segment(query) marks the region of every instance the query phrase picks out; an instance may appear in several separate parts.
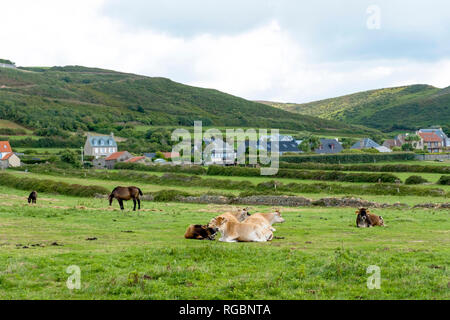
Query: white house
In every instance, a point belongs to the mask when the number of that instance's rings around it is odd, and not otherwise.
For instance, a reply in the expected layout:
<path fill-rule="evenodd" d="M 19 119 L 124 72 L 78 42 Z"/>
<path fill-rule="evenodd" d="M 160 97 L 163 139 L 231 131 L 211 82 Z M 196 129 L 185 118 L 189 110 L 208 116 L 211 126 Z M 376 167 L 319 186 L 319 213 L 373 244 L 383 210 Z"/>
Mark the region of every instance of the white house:
<path fill-rule="evenodd" d="M 203 157 L 206 165 L 218 164 L 221 165 L 231 165 L 235 163 L 236 157 L 236 153 L 233 147 L 227 143 L 220 139 L 214 139 L 208 144 L 206 146 L 203 152 L 204 156 Z"/>
<path fill-rule="evenodd" d="M 107 157 L 114 153 L 118 151 L 117 144 L 115 140 L 112 132 L 109 136 L 103 136 L 97 135 L 93 136 L 89 134 L 87 137 L 84 148 L 84 155 L 89 156 L 93 156 L 97 159 L 101 157 Z"/>
<path fill-rule="evenodd" d="M 19 167 L 21 164 L 20 158 L 12 152 L 11 146 L 10 145 L 8 141 L 0 141 L 0 167 L 1 169 L 5 169 L 9 167 Z"/>

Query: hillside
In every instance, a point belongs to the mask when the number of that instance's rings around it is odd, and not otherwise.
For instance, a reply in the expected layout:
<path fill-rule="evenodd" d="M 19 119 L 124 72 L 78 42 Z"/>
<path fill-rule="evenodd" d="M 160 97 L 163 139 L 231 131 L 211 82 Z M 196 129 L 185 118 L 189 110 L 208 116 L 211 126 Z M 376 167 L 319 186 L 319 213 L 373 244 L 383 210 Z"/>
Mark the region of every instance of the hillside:
<path fill-rule="evenodd" d="M 192 125 L 194 120 L 203 120 L 204 126 L 274 128 L 322 132 L 364 134 L 378 134 L 376 130 L 303 115 L 295 114 L 273 107 L 253 102 L 214 90 L 188 86 L 163 78 L 154 78 L 94 68 L 75 66 L 65 67 L 31 67 L 15 69 L 0 68 L 0 118 L 13 121 L 28 128 L 34 129 L 55 127 L 67 131 L 96 131 L 118 124 L 128 123 L 164 126 Z"/>
<path fill-rule="evenodd" d="M 333 119 L 347 123 L 363 125 L 388 132 L 398 130 L 412 130 L 427 126 L 435 125 L 450 126 L 450 87 L 441 89 L 426 85 L 413 85 L 401 87 L 388 88 L 357 93 L 340 97 L 302 104 L 267 102 L 263 103 L 288 111 L 328 119 Z"/>

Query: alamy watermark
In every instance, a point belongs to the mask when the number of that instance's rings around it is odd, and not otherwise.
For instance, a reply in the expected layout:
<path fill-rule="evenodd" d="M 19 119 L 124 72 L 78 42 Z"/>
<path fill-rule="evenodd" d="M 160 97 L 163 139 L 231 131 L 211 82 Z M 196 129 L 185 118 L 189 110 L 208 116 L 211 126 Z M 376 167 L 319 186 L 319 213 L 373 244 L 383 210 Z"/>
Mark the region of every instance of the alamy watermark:
<path fill-rule="evenodd" d="M 380 6 L 376 5 L 371 5 L 367 8 L 366 13 L 369 15 L 366 22 L 366 25 L 369 30 L 380 30 L 381 28 L 381 10 Z"/>
<path fill-rule="evenodd" d="M 367 282 L 367 287 L 369 290 L 380 289 L 381 287 L 381 270 L 379 266 L 374 265 L 370 265 L 366 270 L 367 275 L 368 274 L 372 274 L 368 277 Z"/>
<path fill-rule="evenodd" d="M 79 266 L 75 265 L 72 265 L 68 267 L 67 266 L 66 273 L 70 274 L 66 282 L 66 285 L 69 290 L 77 289 L 77 290 L 81 289 L 81 270 Z"/>
<path fill-rule="evenodd" d="M 177 129 L 172 132 L 171 140 L 178 143 L 172 147 L 172 162 L 175 164 L 185 164 L 208 165 L 212 164 L 231 165 L 263 165 L 260 169 L 261 175 L 268 176 L 277 174 L 279 166 L 279 129 L 272 129 L 269 136 L 267 129 L 248 129 L 244 131 L 243 129 L 226 129 L 225 138 L 219 129 L 211 128 L 203 132 L 202 121 L 195 121 L 194 125 L 193 142 L 191 133 L 185 129 Z"/>

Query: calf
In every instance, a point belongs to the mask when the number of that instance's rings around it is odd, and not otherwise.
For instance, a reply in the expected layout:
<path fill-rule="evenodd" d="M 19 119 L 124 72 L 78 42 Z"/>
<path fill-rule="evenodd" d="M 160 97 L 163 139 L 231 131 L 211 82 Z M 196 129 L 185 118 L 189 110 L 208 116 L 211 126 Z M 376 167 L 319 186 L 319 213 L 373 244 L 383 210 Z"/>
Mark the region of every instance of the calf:
<path fill-rule="evenodd" d="M 204 240 L 214 240 L 216 233 L 215 229 L 210 228 L 206 225 L 190 225 L 187 229 L 185 235 L 183 236 L 187 239 Z"/>
<path fill-rule="evenodd" d="M 382 217 L 374 214 L 370 213 L 368 209 L 364 208 L 360 208 L 360 209 L 356 211 L 357 216 L 356 223 L 357 227 L 360 228 L 364 228 L 376 226 L 384 226 L 384 221 Z"/>
<path fill-rule="evenodd" d="M 36 204 L 37 198 L 37 193 L 36 191 L 32 191 L 29 196 L 28 199 L 28 203 L 31 204 L 31 203 Z"/>

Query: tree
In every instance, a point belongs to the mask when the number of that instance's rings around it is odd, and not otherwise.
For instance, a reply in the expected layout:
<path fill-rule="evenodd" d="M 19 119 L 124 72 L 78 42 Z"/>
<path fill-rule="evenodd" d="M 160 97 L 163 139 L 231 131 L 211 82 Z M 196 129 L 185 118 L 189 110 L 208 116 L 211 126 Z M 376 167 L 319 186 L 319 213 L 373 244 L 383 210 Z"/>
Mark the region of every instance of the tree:
<path fill-rule="evenodd" d="M 80 160 L 77 153 L 68 149 L 65 149 L 61 154 L 61 160 L 74 166 L 79 167 L 80 165 Z"/>
<path fill-rule="evenodd" d="M 308 153 L 315 150 L 319 148 L 321 143 L 320 140 L 320 138 L 315 136 L 311 136 L 304 138 L 304 139 L 298 148 L 302 151 L 306 153 Z"/>

